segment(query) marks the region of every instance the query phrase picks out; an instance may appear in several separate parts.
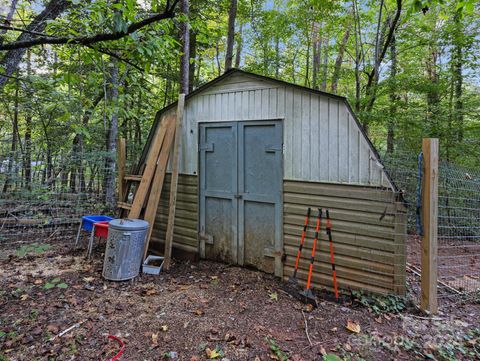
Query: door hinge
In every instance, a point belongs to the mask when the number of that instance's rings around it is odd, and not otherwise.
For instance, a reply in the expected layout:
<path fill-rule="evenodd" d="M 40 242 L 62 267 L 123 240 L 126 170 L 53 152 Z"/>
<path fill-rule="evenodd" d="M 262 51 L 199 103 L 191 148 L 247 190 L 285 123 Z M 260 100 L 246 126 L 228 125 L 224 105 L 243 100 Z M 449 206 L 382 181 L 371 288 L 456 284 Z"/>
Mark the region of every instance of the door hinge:
<path fill-rule="evenodd" d="M 200 146 L 199 149 L 200 151 L 205 150 L 207 152 L 213 152 L 214 150 L 214 144 L 213 142 L 211 143 L 205 143 L 204 146 Z"/>
<path fill-rule="evenodd" d="M 211 246 L 214 242 L 213 241 L 213 236 L 205 233 L 206 232 L 199 232 L 198 236 L 200 241 L 201 240 L 204 241 L 205 244 L 210 244 Z"/>
<path fill-rule="evenodd" d="M 274 153 L 278 151 L 283 151 L 283 147 L 280 147 L 272 145 L 267 145 L 265 149 L 266 152 L 269 153 Z"/>

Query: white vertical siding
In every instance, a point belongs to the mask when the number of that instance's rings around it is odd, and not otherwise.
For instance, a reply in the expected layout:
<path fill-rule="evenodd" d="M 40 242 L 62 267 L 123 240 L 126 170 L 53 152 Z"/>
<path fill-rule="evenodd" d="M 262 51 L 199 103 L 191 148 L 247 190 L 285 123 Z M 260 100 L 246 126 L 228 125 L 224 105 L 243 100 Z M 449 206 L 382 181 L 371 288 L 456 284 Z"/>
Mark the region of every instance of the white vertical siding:
<path fill-rule="evenodd" d="M 181 173 L 190 174 L 197 174 L 198 148 L 198 122 L 238 121 L 278 119 L 284 119 L 284 179 L 297 180 L 390 186 L 388 181 L 374 153 L 346 104 L 340 99 L 277 83 L 264 81 L 244 76 L 235 75 L 187 100 L 181 154 Z"/>

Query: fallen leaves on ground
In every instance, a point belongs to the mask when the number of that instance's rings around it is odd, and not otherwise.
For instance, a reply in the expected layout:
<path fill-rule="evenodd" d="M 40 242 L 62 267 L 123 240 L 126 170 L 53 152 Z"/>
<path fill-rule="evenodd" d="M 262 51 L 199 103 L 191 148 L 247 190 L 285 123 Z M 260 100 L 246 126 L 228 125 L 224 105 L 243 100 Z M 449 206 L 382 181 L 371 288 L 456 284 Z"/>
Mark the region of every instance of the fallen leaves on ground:
<path fill-rule="evenodd" d="M 218 351 L 217 349 L 211 350 L 210 348 L 206 348 L 205 351 L 206 354 L 209 359 L 215 359 L 220 357 L 221 355 Z"/>
<path fill-rule="evenodd" d="M 271 300 L 276 301 L 278 301 L 278 296 L 277 292 L 273 292 L 269 294 L 270 301 Z"/>
<path fill-rule="evenodd" d="M 309 313 L 313 311 L 314 308 L 312 304 L 307 304 L 305 307 L 305 311 Z"/>
<path fill-rule="evenodd" d="M 152 346 L 156 347 L 158 344 L 158 335 L 160 334 L 156 333 L 152 333 L 151 337 L 152 341 Z"/>
<path fill-rule="evenodd" d="M 361 327 L 359 323 L 355 321 L 349 320 L 347 322 L 346 329 L 354 333 L 360 333 L 361 329 Z"/>

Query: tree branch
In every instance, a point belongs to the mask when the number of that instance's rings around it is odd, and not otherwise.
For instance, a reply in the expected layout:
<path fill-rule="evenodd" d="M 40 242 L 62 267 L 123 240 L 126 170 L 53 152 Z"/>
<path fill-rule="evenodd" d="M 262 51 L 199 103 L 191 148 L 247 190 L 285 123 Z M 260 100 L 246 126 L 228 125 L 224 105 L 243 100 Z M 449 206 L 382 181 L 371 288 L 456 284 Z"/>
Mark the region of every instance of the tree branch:
<path fill-rule="evenodd" d="M 161 13 L 152 16 L 137 22 L 130 24 L 125 32 L 118 32 L 102 33 L 90 36 L 76 37 L 59 37 L 43 36 L 33 39 L 18 41 L 0 45 L 0 51 L 28 48 L 38 45 L 51 44 L 70 44 L 89 45 L 100 42 L 118 40 L 129 35 L 142 28 L 153 23 L 166 19 L 173 18 L 175 15 L 174 11 L 178 0 L 176 0 Z"/>
<path fill-rule="evenodd" d="M 39 32 L 33 31 L 29 31 L 31 30 L 15 27 L 14 26 L 2 25 L 0 23 L 0 28 L 1 30 L 5 30 L 5 32 L 9 30 L 11 31 L 15 31 L 29 34 L 33 35 L 42 36 L 47 36 L 46 34 Z"/>
<path fill-rule="evenodd" d="M 389 27 L 389 31 L 386 40 L 383 45 L 382 49 L 377 59 L 375 59 L 375 65 L 380 64 L 383 60 L 390 45 L 395 31 L 401 14 L 402 8 L 402 0 L 396 0 L 397 6 L 395 15 L 393 21 Z M 369 79 L 373 79 L 378 76 L 378 67 L 376 65 L 369 74 Z M 367 84 L 368 87 L 372 84 Z M 368 82 L 371 83 L 371 81 Z"/>

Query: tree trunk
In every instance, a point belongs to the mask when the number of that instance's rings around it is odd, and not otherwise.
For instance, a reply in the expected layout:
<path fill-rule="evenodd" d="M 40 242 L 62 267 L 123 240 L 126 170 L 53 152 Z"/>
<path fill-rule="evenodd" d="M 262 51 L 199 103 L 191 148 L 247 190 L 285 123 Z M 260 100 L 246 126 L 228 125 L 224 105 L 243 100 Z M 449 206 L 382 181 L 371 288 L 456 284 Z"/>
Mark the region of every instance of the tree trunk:
<path fill-rule="evenodd" d="M 12 0 L 11 2 L 9 11 L 4 19 L 2 19 L 2 20 L 5 25 L 9 25 L 12 19 L 15 12 L 17 6 L 18 0 Z M 0 29 L 0 35 L 2 35 L 6 33 L 7 31 L 7 29 Z M 2 38 L 4 37 L 0 37 L 0 44 L 2 44 L 4 39 Z"/>
<path fill-rule="evenodd" d="M 218 76 L 220 76 L 222 71 L 221 70 L 220 57 L 219 44 L 217 40 L 215 49 L 216 53 L 216 58 L 217 70 Z"/>
<path fill-rule="evenodd" d="M 180 23 L 180 42 L 182 46 L 182 53 L 180 61 L 180 93 L 188 94 L 189 88 L 189 76 L 190 72 L 189 68 L 190 66 L 189 62 L 190 57 L 189 53 L 190 49 L 190 32 L 188 20 Z M 180 0 L 180 9 L 182 13 L 187 17 L 189 16 L 189 0 Z"/>
<path fill-rule="evenodd" d="M 355 105 L 354 105 L 356 113 L 360 112 L 361 85 L 360 70 L 360 65 L 362 58 L 362 44 L 360 30 L 360 23 L 356 1 L 354 0 L 352 4 L 354 18 L 355 30 Z"/>
<path fill-rule="evenodd" d="M 280 55 L 279 40 L 279 36 L 276 36 L 275 39 L 275 78 L 277 79 L 279 78 L 280 64 Z"/>
<path fill-rule="evenodd" d="M 225 62 L 225 72 L 232 68 L 233 56 L 233 50 L 235 38 L 235 25 L 237 10 L 237 0 L 230 0 L 230 6 L 228 18 L 228 29 L 226 49 Z"/>
<path fill-rule="evenodd" d="M 76 133 L 74 138 L 72 142 L 72 161 L 73 167 L 70 176 L 70 190 L 76 193 L 77 185 L 76 179 L 78 173 L 79 187 L 79 192 L 83 192 L 85 189 L 85 184 L 83 162 L 83 137 L 82 133 Z M 84 112 L 82 118 L 82 124 L 84 128 L 86 128 L 95 108 L 100 102 L 104 97 L 104 93 L 102 90 L 96 97 L 93 102 L 91 107 L 87 108 Z"/>
<path fill-rule="evenodd" d="M 310 53 L 311 43 L 312 42 L 308 41 L 307 48 L 306 56 L 305 69 L 305 73 L 304 86 L 307 87 L 309 86 L 310 68 Z M 310 38 L 308 33 L 307 31 L 307 37 L 305 38 L 309 39 Z"/>
<path fill-rule="evenodd" d="M 117 61 L 114 57 L 111 57 L 109 89 L 108 90 L 108 98 L 112 109 L 111 116 L 107 138 L 107 154 L 105 162 L 105 176 L 104 180 L 105 202 L 108 209 L 113 210 L 116 206 L 116 183 L 115 179 L 116 171 L 116 145 L 118 134 L 118 97 L 119 71 Z"/>
<path fill-rule="evenodd" d="M 327 36 L 323 42 L 323 53 L 322 74 L 322 81 L 320 89 L 324 92 L 327 88 L 328 65 L 328 59 L 329 41 L 328 34 Z"/>
<path fill-rule="evenodd" d="M 36 32 L 43 32 L 48 21 L 56 18 L 72 4 L 72 2 L 68 0 L 51 0 L 42 12 L 36 16 L 26 28 L 27 31 Z M 1 72 L 7 76 L 0 76 L 0 90 L 3 88 L 9 77 L 16 71 L 21 60 L 26 50 L 25 48 L 16 49 L 7 51 L 0 62 L 0 68 L 3 68 L 3 72 Z M 35 36 L 27 32 L 23 32 L 15 41 L 21 41 L 28 40 Z"/>
<path fill-rule="evenodd" d="M 170 77 L 167 77 L 165 87 L 164 98 L 163 107 L 165 107 L 169 102 L 169 96 L 172 86 L 172 81 Z M 170 73 L 172 69 L 171 68 L 170 64 L 167 64 L 167 73 Z"/>
<path fill-rule="evenodd" d="M 240 67 L 241 57 L 242 47 L 243 43 L 242 34 L 243 28 L 243 24 L 240 24 L 239 32 L 237 38 L 237 43 L 235 59 L 235 67 L 238 68 Z"/>
<path fill-rule="evenodd" d="M 396 10 L 393 19 L 389 16 L 384 24 L 385 28 L 388 28 L 386 36 L 384 34 L 380 39 L 380 31 L 381 33 L 380 24 L 377 28 L 377 35 L 379 40 L 375 52 L 374 65 L 372 69 L 367 75 L 368 79 L 365 88 L 365 96 L 366 100 L 364 104 L 361 105 L 361 109 L 366 113 L 370 113 L 376 100 L 378 82 L 379 78 L 379 68 L 384 59 L 388 49 L 389 49 L 393 37 L 400 19 L 400 16 L 402 12 L 402 0 L 396 0 Z M 369 119 L 370 118 L 366 117 L 363 120 L 363 125 L 364 129 L 368 134 Z"/>
<path fill-rule="evenodd" d="M 387 130 L 387 153 L 393 153 L 394 149 L 395 132 L 395 128 L 397 113 L 397 104 L 398 98 L 396 86 L 397 62 L 397 58 L 396 39 L 394 35 L 390 47 L 391 58 L 390 79 L 390 97 L 389 116 Z"/>
<path fill-rule="evenodd" d="M 25 150 L 24 169 L 25 187 L 29 190 L 31 190 L 31 183 L 32 179 L 31 174 L 31 150 L 32 146 L 31 142 L 32 130 L 32 119 L 31 110 L 27 109 L 25 117 L 25 132 L 24 136 Z M 30 51 L 27 51 L 27 77 L 31 77 L 31 55 Z M 28 87 L 27 92 L 30 98 L 31 95 Z M 0 85 L 1 88 L 1 82 Z"/>
<path fill-rule="evenodd" d="M 463 28 L 461 14 L 457 11 L 454 17 L 455 29 L 455 33 L 453 38 L 455 43 L 452 56 L 453 62 L 453 69 L 452 80 L 454 84 L 454 113 L 455 127 L 457 130 L 457 141 L 462 143 L 464 136 L 464 126 L 463 103 L 462 94 L 463 96 L 463 46 L 462 42 L 463 32 Z"/>
<path fill-rule="evenodd" d="M 19 95 L 19 81 L 17 78 L 15 90 L 14 111 L 12 121 L 12 132 L 11 153 L 8 158 L 8 162 L 6 178 L 3 189 L 3 193 L 6 193 L 8 191 L 10 184 L 15 177 L 16 173 L 16 162 L 17 156 L 16 158 L 17 142 L 18 117 Z"/>
<path fill-rule="evenodd" d="M 312 36 L 313 55 L 312 66 L 312 88 L 318 90 L 319 86 L 318 85 L 318 80 L 320 68 L 321 50 L 321 40 L 319 34 L 318 23 L 314 23 L 314 30 Z"/>
<path fill-rule="evenodd" d="M 434 44 L 430 51 L 426 64 L 427 77 L 430 83 L 429 87 L 427 91 L 427 111 L 425 116 L 426 124 L 426 135 L 430 137 L 434 137 L 438 136 L 438 128 L 437 124 L 439 115 L 440 98 L 439 89 L 439 77 L 437 71 L 437 66 L 438 52 Z"/>
<path fill-rule="evenodd" d="M 197 41 L 196 36 L 197 35 L 195 31 L 191 30 L 190 33 L 190 48 L 189 53 L 191 61 L 190 60 L 189 69 L 189 93 L 193 91 L 195 82 L 195 70 L 197 58 L 196 60 Z"/>
<path fill-rule="evenodd" d="M 348 40 L 350 35 L 351 25 L 351 21 L 347 21 L 345 32 L 340 45 L 337 57 L 335 62 L 331 85 L 331 90 L 333 93 L 337 93 L 338 81 L 340 76 L 341 68 L 343 62 L 343 58 L 346 48 Z M 349 14 L 350 16 L 350 11 Z"/>

